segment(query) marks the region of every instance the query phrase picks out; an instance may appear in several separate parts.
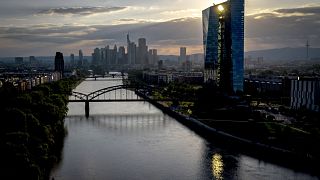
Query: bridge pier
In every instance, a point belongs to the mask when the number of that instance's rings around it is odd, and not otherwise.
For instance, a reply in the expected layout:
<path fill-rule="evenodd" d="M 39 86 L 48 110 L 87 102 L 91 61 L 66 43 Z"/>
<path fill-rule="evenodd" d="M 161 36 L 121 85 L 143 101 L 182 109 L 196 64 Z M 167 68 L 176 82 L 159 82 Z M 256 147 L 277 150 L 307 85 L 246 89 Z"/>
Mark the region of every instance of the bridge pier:
<path fill-rule="evenodd" d="M 85 101 L 85 115 L 88 119 L 90 111 L 89 105 L 89 101 Z"/>

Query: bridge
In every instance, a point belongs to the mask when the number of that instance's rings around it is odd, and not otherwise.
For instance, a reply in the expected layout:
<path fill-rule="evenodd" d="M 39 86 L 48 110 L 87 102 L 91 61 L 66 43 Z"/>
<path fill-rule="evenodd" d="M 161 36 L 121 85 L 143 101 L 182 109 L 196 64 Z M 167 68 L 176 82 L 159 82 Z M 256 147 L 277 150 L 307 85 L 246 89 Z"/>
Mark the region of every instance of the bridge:
<path fill-rule="evenodd" d="M 148 96 L 151 100 L 156 101 L 174 101 L 177 99 L 155 98 L 150 96 L 154 91 L 158 91 L 157 89 L 151 86 L 135 85 L 116 85 L 118 86 L 107 87 L 109 88 L 104 88 L 88 94 L 73 91 L 69 98 L 69 102 L 84 102 L 85 104 L 85 111 L 86 117 L 89 117 L 89 109 L 90 109 L 89 105 L 90 103 L 99 102 L 131 102 L 148 101 L 145 99 L 141 97 L 146 97 Z"/>
<path fill-rule="evenodd" d="M 128 76 L 124 74 L 107 74 L 105 75 L 95 75 L 84 77 L 87 79 L 92 79 L 97 80 L 97 78 L 109 78 L 107 77 L 111 78 L 109 77 L 114 78 L 124 78 Z"/>

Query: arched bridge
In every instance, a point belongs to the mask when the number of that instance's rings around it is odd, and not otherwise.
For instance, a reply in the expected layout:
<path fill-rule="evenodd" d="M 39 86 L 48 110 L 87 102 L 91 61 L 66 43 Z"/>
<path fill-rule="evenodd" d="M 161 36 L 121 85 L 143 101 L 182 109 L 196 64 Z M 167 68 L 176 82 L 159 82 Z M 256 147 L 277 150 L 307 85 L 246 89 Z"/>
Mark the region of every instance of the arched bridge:
<path fill-rule="evenodd" d="M 125 78 L 128 76 L 125 74 L 108 74 L 104 75 L 97 75 L 87 76 L 86 79 L 92 79 L 97 80 L 97 78 Z"/>
<path fill-rule="evenodd" d="M 150 86 L 130 85 L 117 85 L 119 86 L 114 86 L 106 88 L 101 89 L 90 93 L 88 94 L 73 91 L 71 95 L 70 94 L 69 102 L 113 102 L 132 101 L 145 101 L 144 99 L 139 96 L 143 95 L 141 94 L 146 95 L 152 92 L 154 88 Z"/>
<path fill-rule="evenodd" d="M 85 104 L 85 110 L 87 118 L 89 115 L 89 103 L 92 102 L 128 102 L 147 101 L 146 97 L 154 101 L 174 101 L 177 99 L 163 98 L 156 98 L 149 95 L 152 95 L 154 91 L 158 91 L 157 88 L 151 87 L 153 86 L 133 85 L 117 85 L 119 86 L 114 86 L 106 88 L 101 89 L 90 93 L 88 94 L 73 91 L 69 98 L 69 102 L 84 102 Z"/>

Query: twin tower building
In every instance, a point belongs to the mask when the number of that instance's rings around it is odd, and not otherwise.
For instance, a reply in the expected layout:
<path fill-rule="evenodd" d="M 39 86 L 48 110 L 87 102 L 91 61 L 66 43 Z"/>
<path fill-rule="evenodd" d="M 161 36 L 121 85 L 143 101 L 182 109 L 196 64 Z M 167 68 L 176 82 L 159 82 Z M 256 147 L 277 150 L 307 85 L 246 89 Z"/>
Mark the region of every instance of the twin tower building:
<path fill-rule="evenodd" d="M 215 83 L 225 92 L 232 93 L 232 92 L 243 91 L 244 77 L 244 0 L 228 0 L 228 1 L 214 5 L 204 10 L 203 11 L 203 37 L 205 61 L 205 81 Z"/>

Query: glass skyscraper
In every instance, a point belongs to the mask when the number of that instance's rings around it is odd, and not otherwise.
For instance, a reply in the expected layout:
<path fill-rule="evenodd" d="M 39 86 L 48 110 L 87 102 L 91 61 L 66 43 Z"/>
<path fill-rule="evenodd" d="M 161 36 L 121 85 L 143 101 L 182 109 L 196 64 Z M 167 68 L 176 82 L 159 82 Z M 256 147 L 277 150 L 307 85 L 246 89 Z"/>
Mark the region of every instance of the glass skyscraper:
<path fill-rule="evenodd" d="M 203 37 L 205 61 L 205 82 L 214 82 L 225 91 L 232 92 L 243 91 L 244 59 L 244 0 L 229 0 L 223 3 L 211 6 L 203 11 Z"/>

